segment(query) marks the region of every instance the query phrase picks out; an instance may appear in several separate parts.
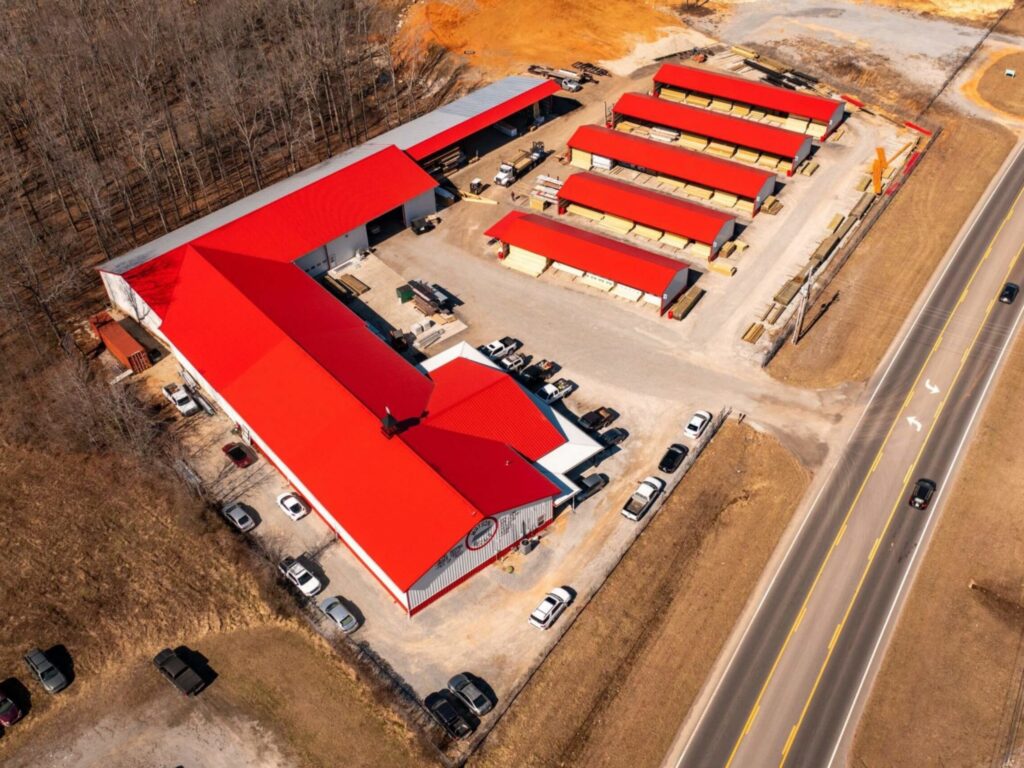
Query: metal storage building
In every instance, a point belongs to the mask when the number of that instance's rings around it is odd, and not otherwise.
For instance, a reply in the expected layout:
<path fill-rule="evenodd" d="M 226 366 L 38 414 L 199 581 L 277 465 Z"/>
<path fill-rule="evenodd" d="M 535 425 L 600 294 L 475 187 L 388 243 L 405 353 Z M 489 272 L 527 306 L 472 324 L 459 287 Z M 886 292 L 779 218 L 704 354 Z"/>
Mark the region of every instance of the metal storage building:
<path fill-rule="evenodd" d="M 601 212 L 613 218 L 608 228 L 621 233 L 632 232 L 644 237 L 682 248 L 691 241 L 706 247 L 706 257 L 713 258 L 717 252 L 733 235 L 735 227 L 735 216 L 669 195 L 590 172 L 570 175 L 558 193 L 560 214 L 567 211 L 581 213 L 589 218 L 587 211 Z M 617 225 L 624 221 L 628 228 Z"/>
<path fill-rule="evenodd" d="M 103 265 L 100 271 L 112 303 L 165 341 L 183 368 L 240 427 L 243 436 L 274 464 L 406 612 L 412 615 L 552 520 L 554 505 L 575 490 L 565 473 L 602 450 L 599 444 L 535 398 L 476 351 L 462 344 L 417 367 L 405 360 L 314 279 L 366 238 L 366 223 L 397 212 L 407 219 L 432 206 L 436 182 L 399 148 L 363 146 L 262 191 Z"/>
<path fill-rule="evenodd" d="M 568 142 L 572 164 L 585 170 L 595 167 L 609 169 L 617 163 L 655 174 L 663 181 L 683 188 L 688 193 L 731 208 L 741 202 L 738 208 L 755 214 L 766 198 L 774 192 L 776 177 L 773 173 L 677 146 L 634 136 L 608 128 L 590 125 L 585 125 L 578 128 Z"/>
<path fill-rule="evenodd" d="M 537 275 L 549 266 L 568 272 L 589 286 L 609 292 L 631 301 L 643 300 L 656 306 L 662 314 L 689 285 L 690 269 L 686 263 L 663 256 L 599 235 L 567 225 L 541 215 L 512 211 L 484 233 L 502 242 L 499 257 L 502 261 L 514 260 L 509 266 Z M 539 273 L 530 262 L 538 262 Z"/>
<path fill-rule="evenodd" d="M 654 76 L 655 95 L 666 97 L 670 93 L 676 98 L 684 98 L 687 103 L 744 116 L 762 117 L 766 114 L 775 114 L 787 118 L 784 127 L 824 138 L 840 124 L 845 112 L 843 102 L 804 92 L 800 92 L 708 69 L 665 63 Z"/>
<path fill-rule="evenodd" d="M 645 126 L 662 126 L 679 132 L 679 143 L 689 148 L 707 151 L 725 158 L 733 158 L 750 163 L 756 162 L 768 168 L 776 168 L 781 163 L 788 176 L 807 158 L 812 148 L 812 139 L 804 134 L 643 94 L 628 93 L 619 98 L 613 109 L 615 126 L 621 129 L 624 124 L 634 123 Z"/>

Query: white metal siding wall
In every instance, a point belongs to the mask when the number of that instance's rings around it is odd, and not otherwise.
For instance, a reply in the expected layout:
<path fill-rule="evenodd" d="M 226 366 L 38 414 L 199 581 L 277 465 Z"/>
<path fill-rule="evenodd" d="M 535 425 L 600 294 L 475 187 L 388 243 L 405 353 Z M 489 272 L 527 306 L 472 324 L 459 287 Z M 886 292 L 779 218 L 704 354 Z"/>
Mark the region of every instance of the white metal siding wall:
<path fill-rule="evenodd" d="M 131 317 L 150 330 L 157 331 L 161 323 L 161 319 L 135 291 L 121 275 L 101 271 L 101 276 L 112 305 Z"/>
<path fill-rule="evenodd" d="M 492 559 L 500 552 L 508 548 L 549 521 L 553 515 L 553 504 L 551 498 L 523 506 L 494 516 L 498 525 L 498 530 L 486 545 L 476 550 L 469 550 L 464 540 L 455 545 L 431 570 L 417 581 L 409 591 L 408 595 L 410 610 L 446 589 L 476 568 Z"/>
<path fill-rule="evenodd" d="M 430 214 L 436 213 L 436 199 L 433 188 L 406 202 L 403 207 L 406 226 L 409 226 L 414 219 Z"/>
<path fill-rule="evenodd" d="M 367 249 L 369 245 L 367 230 L 364 224 L 326 244 L 323 248 L 327 252 L 328 269 L 339 265 L 349 260 L 360 250 Z"/>

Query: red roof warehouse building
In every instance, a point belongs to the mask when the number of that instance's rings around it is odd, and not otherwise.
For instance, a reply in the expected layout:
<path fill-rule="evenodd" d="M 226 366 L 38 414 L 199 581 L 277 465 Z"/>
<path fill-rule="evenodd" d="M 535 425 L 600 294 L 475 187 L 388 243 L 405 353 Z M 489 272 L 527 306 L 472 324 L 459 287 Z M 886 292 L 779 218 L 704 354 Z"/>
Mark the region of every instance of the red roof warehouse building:
<path fill-rule="evenodd" d="M 585 170 L 593 168 L 611 169 L 616 163 L 660 176 L 664 180 L 686 188 L 688 192 L 701 193 L 714 201 L 731 207 L 739 200 L 747 201 L 750 212 L 756 212 L 767 197 L 774 192 L 776 178 L 774 173 L 666 143 L 638 137 L 615 130 L 593 125 L 583 125 L 578 128 L 568 142 L 572 164 Z"/>
<path fill-rule="evenodd" d="M 276 466 L 410 615 L 552 520 L 554 504 L 574 490 L 565 473 L 601 450 L 598 444 L 533 397 L 476 351 L 460 344 L 416 366 L 405 360 L 315 279 L 350 251 L 352 241 L 365 241 L 367 223 L 391 214 L 406 219 L 432 209 L 435 181 L 395 145 L 380 148 L 359 147 L 103 265 L 100 272 L 112 303 L 164 340 L 184 369 L 242 429 L 242 433 Z"/>
<path fill-rule="evenodd" d="M 550 265 L 574 275 L 592 287 L 609 292 L 632 301 L 643 300 L 658 307 L 663 314 L 689 285 L 690 271 L 686 263 L 663 256 L 590 232 L 570 226 L 541 215 L 512 211 L 484 233 L 502 243 L 499 257 L 504 261 L 513 260 L 512 267 L 530 273 L 533 260 L 541 262 L 531 273 L 538 274 Z"/>
<path fill-rule="evenodd" d="M 807 158 L 812 148 L 812 139 L 806 135 L 773 126 L 641 94 L 628 93 L 619 98 L 613 109 L 616 126 L 625 121 L 647 126 L 661 126 L 681 132 L 682 143 L 697 141 L 702 150 L 711 142 L 711 152 L 717 146 L 725 148 L 729 156 L 734 156 L 733 149 L 746 150 L 735 157 L 752 162 L 764 155 L 786 162 L 788 175 Z"/>
<path fill-rule="evenodd" d="M 667 234 L 708 246 L 708 253 L 711 257 L 733 236 L 736 218 L 732 215 L 643 187 L 589 172 L 570 175 L 559 190 L 559 214 L 565 213 L 571 205 L 582 206 L 591 210 L 603 212 L 643 228 L 638 234 L 654 239 L 661 239 Z"/>
<path fill-rule="evenodd" d="M 665 97 L 667 90 L 691 103 L 698 99 L 706 101 L 711 108 L 723 111 L 731 111 L 739 117 L 771 114 L 787 118 L 785 127 L 823 138 L 832 132 L 839 125 L 844 115 L 844 102 L 804 92 L 800 92 L 737 76 L 707 69 L 665 63 L 654 76 L 655 95 Z"/>

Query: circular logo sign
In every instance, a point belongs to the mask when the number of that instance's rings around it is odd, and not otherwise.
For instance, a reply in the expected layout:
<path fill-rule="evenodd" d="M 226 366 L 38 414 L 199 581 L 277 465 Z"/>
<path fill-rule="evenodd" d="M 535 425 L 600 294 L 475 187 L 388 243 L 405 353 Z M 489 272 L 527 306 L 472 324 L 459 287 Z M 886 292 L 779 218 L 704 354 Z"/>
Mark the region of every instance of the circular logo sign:
<path fill-rule="evenodd" d="M 476 550 L 480 549 L 488 544 L 494 536 L 498 527 L 497 521 L 493 518 L 486 518 L 477 523 L 473 528 L 466 536 L 466 545 L 471 550 Z"/>

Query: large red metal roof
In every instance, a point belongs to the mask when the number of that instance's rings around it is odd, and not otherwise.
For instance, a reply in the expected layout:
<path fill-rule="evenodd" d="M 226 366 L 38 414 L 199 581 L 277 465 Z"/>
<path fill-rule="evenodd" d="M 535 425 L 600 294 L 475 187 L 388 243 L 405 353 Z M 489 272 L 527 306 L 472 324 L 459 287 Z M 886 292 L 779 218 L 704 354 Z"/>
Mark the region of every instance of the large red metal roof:
<path fill-rule="evenodd" d="M 628 219 L 641 224 L 707 244 L 713 244 L 725 227 L 735 220 L 734 216 L 669 195 L 593 173 L 585 172 L 571 175 L 564 183 L 558 195 L 560 199 L 575 203 Z"/>
<path fill-rule="evenodd" d="M 583 125 L 578 128 L 568 142 L 569 147 L 605 157 L 656 173 L 727 192 L 753 201 L 763 192 L 770 194 L 773 190 L 775 174 L 674 145 L 634 136 L 620 131 L 592 125 Z"/>
<path fill-rule="evenodd" d="M 752 106 L 794 115 L 828 124 L 843 108 L 842 102 L 803 92 L 799 92 L 738 76 L 706 69 L 665 63 L 654 76 L 654 82 L 688 91 L 738 102 Z"/>
<path fill-rule="evenodd" d="M 333 209 L 344 221 L 342 232 L 358 226 L 351 209 L 370 216 L 377 207 L 356 201 L 350 184 L 334 175 L 314 184 L 327 200 L 308 188 L 301 190 L 305 209 L 287 198 L 280 211 L 260 210 L 244 218 L 255 224 L 252 233 L 235 222 L 130 270 L 123 277 L 161 319 L 160 330 L 243 420 L 400 589 L 407 590 L 484 517 L 558 495 L 562 492 L 527 460 L 566 440 L 505 373 L 462 366 L 437 368 L 429 378 L 377 338 L 364 323 L 291 261 L 341 233 L 328 214 Z M 386 410 L 405 426 L 389 440 L 380 429 Z M 372 168 L 402 181 L 404 170 L 377 159 Z M 378 196 L 383 205 L 401 204 L 397 189 Z M 365 166 L 352 178 L 367 181 Z M 300 214 L 313 210 L 312 223 Z M 417 183 L 405 190 L 415 194 Z"/>
<path fill-rule="evenodd" d="M 561 88 L 555 80 L 544 80 L 529 90 L 505 101 L 478 114 L 468 115 L 465 120 L 410 147 L 406 150 L 413 159 L 421 160 L 464 139 L 473 134 L 496 123 L 513 114 L 557 92 Z"/>
<path fill-rule="evenodd" d="M 680 272 L 689 269 L 685 263 L 535 214 L 513 211 L 493 225 L 485 234 L 550 259 L 662 298 L 672 282 Z"/>
<path fill-rule="evenodd" d="M 792 160 L 802 152 L 806 154 L 810 150 L 811 138 L 803 134 L 769 125 L 690 106 L 643 94 L 625 93 L 612 108 L 616 114 L 691 133 Z"/>

